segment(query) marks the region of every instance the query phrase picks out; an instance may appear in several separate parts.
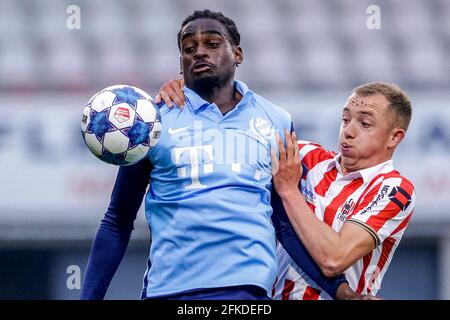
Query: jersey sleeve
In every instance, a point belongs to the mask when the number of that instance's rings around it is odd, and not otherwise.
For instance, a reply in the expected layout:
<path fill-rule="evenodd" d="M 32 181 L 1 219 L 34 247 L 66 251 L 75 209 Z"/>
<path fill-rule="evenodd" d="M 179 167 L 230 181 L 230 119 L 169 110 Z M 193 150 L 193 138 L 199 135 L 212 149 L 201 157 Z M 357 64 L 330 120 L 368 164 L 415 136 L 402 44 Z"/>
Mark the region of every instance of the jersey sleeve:
<path fill-rule="evenodd" d="M 320 145 L 310 141 L 302 140 L 298 140 L 297 142 L 298 144 L 300 160 L 304 158 L 306 154 L 311 153 L 309 152 L 318 153 L 323 152 L 322 148 Z"/>
<path fill-rule="evenodd" d="M 379 246 L 387 237 L 393 236 L 405 229 L 411 217 L 415 204 L 415 194 L 413 185 L 407 180 L 400 176 L 386 179 L 374 184 L 372 188 L 368 188 L 367 192 L 361 196 L 352 213 L 347 218 L 346 222 L 358 224 L 372 235 L 375 241 L 375 247 Z"/>
<path fill-rule="evenodd" d="M 104 298 L 108 287 L 122 259 L 130 239 L 137 213 L 140 207 L 147 186 L 149 182 L 151 167 L 149 160 L 146 159 L 132 166 L 120 167 L 118 173 L 108 208 L 101 222 L 93 243 L 87 266 L 84 282 L 80 297 L 83 300 L 99 300 Z"/>
<path fill-rule="evenodd" d="M 302 140 L 298 140 L 299 154 L 300 159 L 302 163 L 304 176 L 306 176 L 307 172 L 313 168 L 319 163 L 325 160 L 334 158 L 337 153 L 329 151 L 320 145 L 316 143 L 309 141 Z"/>

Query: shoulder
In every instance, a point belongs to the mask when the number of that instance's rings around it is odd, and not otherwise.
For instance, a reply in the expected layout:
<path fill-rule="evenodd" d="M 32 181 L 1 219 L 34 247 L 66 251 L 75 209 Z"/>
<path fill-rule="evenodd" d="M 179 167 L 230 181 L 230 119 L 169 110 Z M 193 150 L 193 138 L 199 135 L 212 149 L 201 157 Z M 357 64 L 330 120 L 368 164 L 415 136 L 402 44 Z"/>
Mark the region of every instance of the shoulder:
<path fill-rule="evenodd" d="M 392 186 L 401 186 L 412 192 L 414 191 L 414 186 L 412 182 L 404 176 L 398 171 L 394 169 L 388 172 L 381 172 L 372 179 L 371 184 L 374 185 L 372 184 L 380 185 L 380 184 Z"/>
<path fill-rule="evenodd" d="M 291 115 L 284 109 L 278 105 L 255 93 L 253 93 L 253 97 L 256 103 L 256 106 L 261 108 L 273 118 L 279 119 L 279 120 L 283 121 L 287 121 L 290 123 L 292 120 Z"/>
<path fill-rule="evenodd" d="M 165 103 L 161 103 L 156 106 L 159 108 L 159 112 L 162 118 L 166 116 L 168 114 L 172 112 L 173 112 L 174 109 L 178 107 L 169 108 Z"/>
<path fill-rule="evenodd" d="M 159 109 L 159 113 L 161 118 L 162 128 L 163 131 L 170 126 L 174 124 L 174 122 L 179 121 L 180 119 L 181 114 L 187 113 L 190 111 L 188 110 L 184 110 L 189 108 L 185 107 L 181 109 L 180 109 L 176 106 L 169 108 L 166 104 L 162 103 L 162 104 L 158 105 Z"/>
<path fill-rule="evenodd" d="M 396 170 L 385 173 L 381 173 L 374 177 L 364 191 L 358 201 L 357 210 L 361 210 L 361 216 L 375 208 L 378 211 L 390 212 L 387 217 L 396 216 L 398 212 L 411 213 L 415 205 L 415 196 L 414 185 L 409 180 L 404 177 Z M 381 207 L 377 209 L 377 206 Z"/>
<path fill-rule="evenodd" d="M 394 196 L 398 192 L 406 198 L 410 198 L 410 199 L 415 197 L 415 188 L 412 182 L 408 179 L 402 175 L 396 169 L 386 174 L 382 174 L 382 185 L 386 186 L 390 191 L 390 196 Z"/>
<path fill-rule="evenodd" d="M 260 117 L 270 122 L 273 129 L 281 134 L 283 140 L 284 142 L 284 129 L 291 130 L 292 126 L 292 119 L 290 114 L 286 110 L 255 93 L 252 93 L 251 102 L 253 108 L 252 113 L 256 121 Z"/>
<path fill-rule="evenodd" d="M 308 162 L 309 165 L 320 162 L 325 160 L 332 159 L 336 156 L 336 152 L 328 150 L 321 145 L 317 143 L 309 141 L 303 140 L 298 140 L 297 143 L 299 148 L 299 152 L 300 158 L 304 161 Z"/>
<path fill-rule="evenodd" d="M 306 140 L 298 140 L 297 143 L 300 150 L 303 149 L 316 150 L 318 149 L 325 150 L 325 148 L 319 144 L 318 143 Z"/>

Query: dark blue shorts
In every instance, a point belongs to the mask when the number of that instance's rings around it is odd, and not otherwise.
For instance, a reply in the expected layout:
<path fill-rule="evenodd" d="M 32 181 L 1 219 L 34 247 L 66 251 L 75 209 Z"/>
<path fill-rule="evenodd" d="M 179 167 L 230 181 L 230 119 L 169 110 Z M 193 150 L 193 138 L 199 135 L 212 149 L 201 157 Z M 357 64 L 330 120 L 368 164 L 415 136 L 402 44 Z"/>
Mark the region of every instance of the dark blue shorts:
<path fill-rule="evenodd" d="M 225 287 L 202 289 L 197 289 L 190 291 L 172 295 L 160 297 L 156 297 L 152 299 L 171 300 L 269 300 L 266 290 L 260 287 L 252 285 L 244 285 L 242 286 L 237 286 Z"/>

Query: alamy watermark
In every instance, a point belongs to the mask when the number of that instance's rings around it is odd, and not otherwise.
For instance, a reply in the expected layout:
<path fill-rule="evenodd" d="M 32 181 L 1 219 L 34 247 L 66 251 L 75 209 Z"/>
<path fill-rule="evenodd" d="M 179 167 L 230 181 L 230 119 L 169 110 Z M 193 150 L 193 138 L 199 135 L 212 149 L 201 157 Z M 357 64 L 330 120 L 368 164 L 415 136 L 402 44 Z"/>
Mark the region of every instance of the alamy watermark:
<path fill-rule="evenodd" d="M 77 290 L 81 289 L 81 270 L 79 266 L 77 265 L 69 265 L 66 270 L 66 274 L 70 275 L 67 278 L 66 283 L 66 287 L 70 290 L 72 290 L 77 289 Z"/>
<path fill-rule="evenodd" d="M 366 25 L 369 30 L 381 29 L 381 10 L 379 6 L 377 5 L 371 5 L 367 7 L 366 12 L 369 16 L 366 21 Z"/>
<path fill-rule="evenodd" d="M 81 28 L 81 10 L 79 6 L 75 5 L 69 5 L 66 10 L 66 13 L 69 15 L 66 20 L 66 25 L 67 29 L 72 30 L 80 30 Z"/>

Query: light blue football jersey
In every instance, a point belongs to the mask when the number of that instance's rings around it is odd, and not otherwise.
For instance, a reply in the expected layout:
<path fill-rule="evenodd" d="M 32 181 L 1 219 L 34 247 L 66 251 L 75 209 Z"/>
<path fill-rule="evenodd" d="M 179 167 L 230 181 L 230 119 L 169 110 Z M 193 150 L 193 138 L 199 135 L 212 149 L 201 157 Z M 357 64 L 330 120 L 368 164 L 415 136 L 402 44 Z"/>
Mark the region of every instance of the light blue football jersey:
<path fill-rule="evenodd" d="M 277 269 L 274 228 L 271 223 L 272 209 L 270 205 L 271 177 L 271 166 L 270 147 L 275 145 L 274 132 L 280 132 L 284 140 L 283 129 L 291 129 L 291 117 L 287 112 L 249 90 L 243 82 L 235 81 L 235 88 L 244 96 L 235 108 L 223 116 L 216 104 L 210 104 L 190 89 L 185 87 L 186 107 L 181 110 L 177 108 L 170 109 L 164 105 L 160 110 L 163 127 L 159 142 L 151 151 L 149 155 L 152 166 L 150 187 L 145 199 L 145 210 L 151 233 L 151 247 L 147 270 L 144 276 L 143 298 L 167 295 L 196 289 L 242 285 L 256 285 L 270 291 L 275 278 Z"/>

